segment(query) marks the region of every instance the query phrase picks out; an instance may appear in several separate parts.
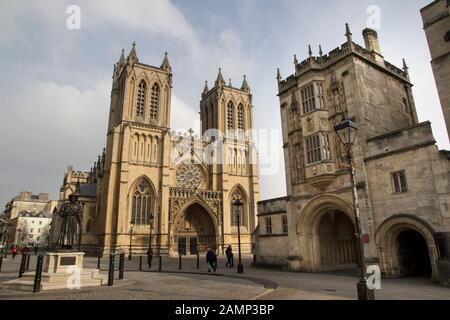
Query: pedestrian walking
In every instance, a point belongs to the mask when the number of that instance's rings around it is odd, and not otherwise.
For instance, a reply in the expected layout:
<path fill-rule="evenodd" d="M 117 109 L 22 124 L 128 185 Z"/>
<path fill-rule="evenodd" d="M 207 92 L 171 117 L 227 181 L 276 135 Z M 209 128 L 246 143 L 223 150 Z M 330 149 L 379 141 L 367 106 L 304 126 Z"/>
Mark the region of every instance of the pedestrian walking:
<path fill-rule="evenodd" d="M 231 245 L 229 245 L 226 250 L 225 252 L 227 259 L 226 268 L 232 268 L 233 266 L 233 256 L 232 249 Z"/>
<path fill-rule="evenodd" d="M 153 255 L 153 252 L 151 247 L 149 247 L 149 249 L 147 251 L 148 264 L 149 268 L 151 268 Z"/>
<path fill-rule="evenodd" d="M 18 250 L 16 245 L 15 244 L 11 246 L 11 251 L 13 259 L 14 259 L 17 254 Z"/>
<path fill-rule="evenodd" d="M 29 253 L 30 249 L 27 245 L 26 246 L 22 248 L 22 255 L 27 255 Z"/>
<path fill-rule="evenodd" d="M 215 273 L 216 271 L 217 258 L 215 252 L 210 248 L 208 248 L 208 250 L 206 254 L 206 261 L 208 269 L 208 272 L 211 272 L 211 268 Z"/>

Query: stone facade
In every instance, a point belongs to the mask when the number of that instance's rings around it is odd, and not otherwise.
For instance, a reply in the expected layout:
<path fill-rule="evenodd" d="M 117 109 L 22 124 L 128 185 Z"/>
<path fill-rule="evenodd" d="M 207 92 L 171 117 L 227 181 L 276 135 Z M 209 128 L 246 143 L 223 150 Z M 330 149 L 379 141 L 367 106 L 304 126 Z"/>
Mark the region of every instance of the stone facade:
<path fill-rule="evenodd" d="M 22 191 L 10 201 L 6 205 L 5 211 L 2 216 L 6 223 L 4 229 L 3 242 L 7 245 L 20 243 L 29 244 L 43 244 L 43 239 L 46 245 L 48 240 L 48 231 L 50 220 L 49 215 L 56 205 L 55 201 L 49 200 L 49 194 L 45 193 L 33 194 L 28 191 Z"/>
<path fill-rule="evenodd" d="M 431 62 L 434 75 L 447 128 L 448 135 L 450 136 L 450 49 L 450 0 L 436 0 L 425 7 L 421 9 L 421 13 L 425 31 L 429 46 L 432 60 Z"/>
<path fill-rule="evenodd" d="M 315 272 L 319 271 L 352 268 L 358 264 L 350 178 L 347 154 L 334 131 L 334 126 L 346 115 L 359 124 L 358 136 L 353 148 L 353 157 L 356 173 L 356 183 L 363 233 L 364 250 L 367 261 L 380 265 L 385 276 L 397 276 L 422 271 L 437 280 L 437 261 L 449 256 L 450 220 L 449 214 L 450 196 L 448 152 L 438 152 L 429 122 L 418 123 L 408 70 L 404 61 L 402 70 L 385 61 L 378 43 L 377 33 L 369 28 L 363 31 L 366 48 L 353 43 L 351 31 L 347 25 L 345 43 L 328 54 L 315 57 L 310 49 L 308 58 L 300 64 L 295 57 L 295 73 L 284 80 L 278 71 L 278 79 L 287 183 L 287 197 L 284 204 L 288 222 L 288 234 L 281 240 L 278 234 L 269 234 L 264 227 L 266 217 L 271 216 L 274 224 L 276 216 L 267 209 L 271 202 L 280 203 L 279 199 L 260 202 L 258 214 L 259 225 L 256 257 L 257 263 L 283 263 L 292 270 Z M 288 248 L 287 252 L 279 248 L 284 245 Z M 410 250 L 416 245 L 424 248 Z M 417 269 L 410 270 L 417 263 Z"/>
<path fill-rule="evenodd" d="M 257 156 L 250 131 L 253 127 L 252 98 L 246 78 L 240 88 L 225 83 L 220 69 L 215 86 L 210 89 L 205 84 L 200 103 L 201 137 L 196 136 L 192 130 L 184 134 L 174 132 L 170 130 L 172 78 L 172 68 L 166 54 L 160 68 L 139 62 L 134 45 L 127 59 L 123 52 L 114 69 L 106 148 L 90 172 L 80 172 L 75 174 L 70 167 L 61 190 L 61 200 L 67 199 L 70 193 L 77 192 L 84 204 L 82 246 L 83 251 L 107 253 L 115 250 L 139 253 L 145 253 L 150 243 L 154 251 L 161 254 L 177 255 L 180 251 L 185 254 L 203 253 L 210 247 L 223 254 L 224 246 L 231 244 L 237 250 L 237 231 L 236 218 L 231 202 L 239 198 L 244 202 L 241 229 L 241 241 L 244 254 L 251 252 L 256 221 L 256 205 L 259 195 L 259 184 L 257 166 Z M 150 227 L 150 216 L 154 218 Z"/>

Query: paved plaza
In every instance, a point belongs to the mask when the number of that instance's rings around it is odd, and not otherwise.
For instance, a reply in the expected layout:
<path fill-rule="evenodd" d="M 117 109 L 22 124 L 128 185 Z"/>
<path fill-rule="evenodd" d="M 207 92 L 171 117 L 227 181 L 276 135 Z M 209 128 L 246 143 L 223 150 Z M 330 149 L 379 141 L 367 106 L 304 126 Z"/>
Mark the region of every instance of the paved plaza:
<path fill-rule="evenodd" d="M 139 272 L 139 257 L 135 256 L 131 261 L 125 260 L 125 275 L 124 280 L 117 280 L 118 272 L 113 287 L 107 287 L 87 288 L 79 290 L 52 291 L 35 294 L 2 288 L 1 283 L 17 277 L 20 261 L 20 255 L 14 261 L 9 257 L 4 261 L 0 275 L 0 299 L 45 299 L 68 300 L 116 299 L 163 300 L 220 300 L 224 299 L 237 300 L 349 300 L 356 299 L 356 286 L 357 278 L 356 271 L 351 271 L 335 273 L 298 273 L 254 267 L 250 257 L 244 257 L 245 274 L 237 274 L 236 269 L 225 269 L 225 258 L 219 257 L 218 261 L 218 269 L 216 273 L 207 273 L 204 257 L 200 257 L 200 267 L 198 270 L 196 257 L 183 257 L 180 271 L 178 258 L 162 257 L 162 272 L 158 271 L 158 258 L 153 258 L 153 264 L 150 270 L 146 264 L 146 257 L 143 257 L 143 270 Z M 442 287 L 424 278 L 404 278 L 400 279 L 382 279 L 382 289 L 376 291 L 376 299 L 381 300 L 450 300 L 450 288 Z M 97 258 L 87 257 L 85 261 L 85 268 L 97 268 Z M 101 258 L 101 272 L 106 274 L 108 266 L 108 257 Z M 30 270 L 34 269 L 36 258 L 33 254 L 30 263 Z M 118 268 L 118 256 L 114 265 Z"/>

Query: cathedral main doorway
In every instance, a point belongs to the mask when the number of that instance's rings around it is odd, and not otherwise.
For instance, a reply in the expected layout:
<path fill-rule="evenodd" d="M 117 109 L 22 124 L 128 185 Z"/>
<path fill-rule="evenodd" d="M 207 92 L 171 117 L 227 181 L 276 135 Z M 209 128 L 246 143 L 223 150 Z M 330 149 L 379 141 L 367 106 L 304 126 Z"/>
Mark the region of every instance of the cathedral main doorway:
<path fill-rule="evenodd" d="M 172 249 L 176 249 L 176 253 L 183 255 L 196 255 L 197 253 L 202 254 L 206 252 L 209 247 L 217 251 L 216 242 L 216 229 L 213 221 L 209 214 L 204 207 L 197 203 L 195 203 L 184 210 L 175 227 L 174 238 L 174 242 L 172 245 Z"/>

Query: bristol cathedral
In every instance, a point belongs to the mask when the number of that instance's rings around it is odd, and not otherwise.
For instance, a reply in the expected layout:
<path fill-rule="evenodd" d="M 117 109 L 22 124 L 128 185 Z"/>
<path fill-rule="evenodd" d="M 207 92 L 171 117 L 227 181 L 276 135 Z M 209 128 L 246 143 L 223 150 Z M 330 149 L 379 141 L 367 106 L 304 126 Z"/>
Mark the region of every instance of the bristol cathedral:
<path fill-rule="evenodd" d="M 106 254 L 113 251 L 144 253 L 150 245 L 156 254 L 169 255 L 204 253 L 209 247 L 222 255 L 225 246 L 231 245 L 236 249 L 238 242 L 238 223 L 243 253 L 251 253 L 256 219 L 256 205 L 259 198 L 258 161 L 250 130 L 253 126 L 252 107 L 252 96 L 245 76 L 241 87 L 237 88 L 225 82 L 220 68 L 215 84 L 210 89 L 207 82 L 200 94 L 201 139 L 191 130 L 183 134 L 173 132 L 170 127 L 171 111 L 172 69 L 166 52 L 161 66 L 157 67 L 140 62 L 134 44 L 127 58 L 123 52 L 114 67 L 106 146 L 89 172 L 77 171 L 69 166 L 60 190 L 60 202 L 68 199 L 69 195 L 75 193 L 83 205 L 81 249 L 90 254 Z M 243 204 L 239 221 L 232 204 L 239 199 Z M 241 133 L 229 137 L 230 132 Z"/>

